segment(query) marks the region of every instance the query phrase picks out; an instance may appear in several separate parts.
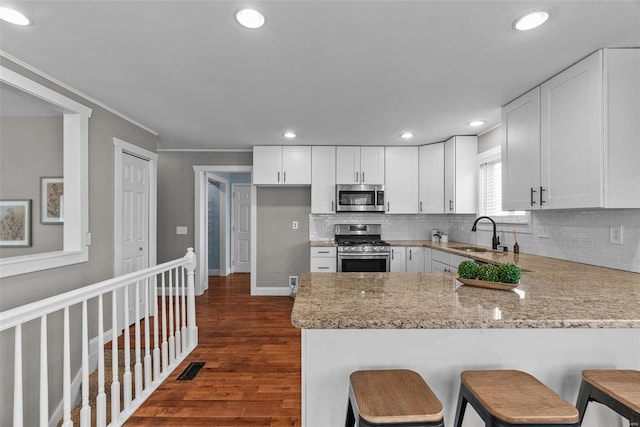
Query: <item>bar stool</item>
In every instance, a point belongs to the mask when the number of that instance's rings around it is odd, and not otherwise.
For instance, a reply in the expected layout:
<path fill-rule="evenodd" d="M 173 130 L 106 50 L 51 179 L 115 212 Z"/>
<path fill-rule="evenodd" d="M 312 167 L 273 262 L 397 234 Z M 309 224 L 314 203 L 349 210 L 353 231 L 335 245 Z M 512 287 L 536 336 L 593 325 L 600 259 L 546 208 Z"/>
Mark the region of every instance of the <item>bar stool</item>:
<path fill-rule="evenodd" d="M 582 379 L 576 405 L 580 415 L 580 422 L 582 422 L 584 417 L 587 406 L 590 401 L 594 401 L 605 405 L 625 418 L 630 421 L 630 427 L 640 427 L 640 371 L 634 370 L 584 370 L 582 373 Z"/>
<path fill-rule="evenodd" d="M 389 427 L 404 426 L 427 427 L 444 427 L 442 404 L 418 373 L 410 370 L 363 370 L 354 372 L 350 376 L 350 383 L 346 427 L 367 427 L 382 426 Z"/>
<path fill-rule="evenodd" d="M 470 403 L 485 423 L 486 427 L 522 427 L 526 426 L 547 427 L 576 427 L 580 425 L 578 412 L 576 408 L 534 377 L 524 372 L 515 370 L 488 370 L 484 371 L 464 371 L 461 375 L 461 383 L 454 426 L 461 427 L 467 403 Z"/>

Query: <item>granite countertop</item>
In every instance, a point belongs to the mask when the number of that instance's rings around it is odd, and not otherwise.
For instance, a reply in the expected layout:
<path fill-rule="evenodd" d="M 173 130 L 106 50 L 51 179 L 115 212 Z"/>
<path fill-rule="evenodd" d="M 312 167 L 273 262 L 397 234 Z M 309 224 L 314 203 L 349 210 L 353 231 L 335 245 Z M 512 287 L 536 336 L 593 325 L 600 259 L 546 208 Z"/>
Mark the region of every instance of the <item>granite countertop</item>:
<path fill-rule="evenodd" d="M 422 329 L 523 328 L 640 328 L 640 274 L 582 264 L 533 255 L 506 253 L 495 251 L 468 253 L 455 248 L 476 246 L 453 242 L 440 244 L 422 241 L 401 241 L 401 246 L 425 246 L 495 264 L 510 262 L 518 264 L 524 271 L 517 289 L 524 292 L 524 299 L 516 292 L 463 286 L 457 287 L 454 275 L 449 273 L 303 273 L 291 316 L 294 327 L 307 329 Z"/>

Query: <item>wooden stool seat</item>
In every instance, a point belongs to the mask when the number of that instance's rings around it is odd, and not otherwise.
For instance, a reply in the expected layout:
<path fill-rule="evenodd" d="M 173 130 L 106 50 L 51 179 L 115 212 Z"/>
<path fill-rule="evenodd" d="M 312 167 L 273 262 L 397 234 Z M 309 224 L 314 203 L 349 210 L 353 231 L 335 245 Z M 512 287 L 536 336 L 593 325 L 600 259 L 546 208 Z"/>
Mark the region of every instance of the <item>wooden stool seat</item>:
<path fill-rule="evenodd" d="M 640 371 L 634 370 L 584 370 L 582 373 L 582 380 L 576 406 L 580 413 L 580 420 L 582 421 L 589 401 L 595 401 L 603 404 L 607 406 L 629 420 L 631 427 L 640 427 Z"/>
<path fill-rule="evenodd" d="M 486 371 L 466 371 L 461 374 L 461 385 L 456 416 L 455 426 L 461 427 L 467 401 L 471 405 L 485 422 L 487 426 L 524 426 L 528 425 L 543 426 L 579 426 L 579 414 L 576 408 L 564 399 L 535 378 L 525 372 L 513 370 L 488 370 Z"/>
<path fill-rule="evenodd" d="M 404 425 L 427 426 L 443 426 L 443 407 L 441 403 L 419 374 L 412 370 L 372 370 L 356 371 L 350 375 L 349 405 L 346 426 L 352 427 L 357 420 L 357 426 L 387 426 Z"/>

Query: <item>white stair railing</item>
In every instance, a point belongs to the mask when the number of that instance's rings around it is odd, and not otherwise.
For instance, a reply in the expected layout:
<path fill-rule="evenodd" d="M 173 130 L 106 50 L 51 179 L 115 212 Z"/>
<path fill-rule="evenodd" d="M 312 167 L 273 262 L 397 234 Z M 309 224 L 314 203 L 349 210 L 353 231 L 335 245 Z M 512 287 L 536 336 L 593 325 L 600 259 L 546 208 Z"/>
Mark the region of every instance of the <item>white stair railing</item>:
<path fill-rule="evenodd" d="M 32 423 L 41 427 L 50 427 L 62 419 L 62 427 L 72 427 L 71 410 L 78 396 L 72 396 L 74 376 L 81 382 L 79 427 L 90 427 L 94 410 L 97 426 L 121 426 L 186 357 L 198 345 L 195 310 L 194 270 L 196 266 L 194 250 L 190 247 L 183 258 L 91 285 L 12 309 L 0 313 L 0 332 L 14 330 L 13 427 L 23 427 L 33 417 Z M 24 324 L 39 319 L 39 390 L 25 389 L 30 382 L 25 380 L 23 346 Z M 47 331 L 52 325 L 55 316 L 61 312 L 63 316 L 62 322 L 59 326 L 62 345 L 61 353 L 54 353 Z M 57 395 L 62 396 L 62 402 L 50 402 L 49 397 L 53 384 L 49 381 L 53 366 L 57 371 L 62 365 L 62 378 Z M 96 368 L 90 361 L 97 359 L 98 375 L 95 409 L 91 407 L 89 397 L 90 392 L 89 373 Z M 117 337 L 122 332 L 124 370 L 121 383 L 119 377 L 119 343 Z M 105 336 L 111 340 L 112 358 L 105 361 Z M 69 325 L 81 323 L 81 333 L 75 335 Z M 105 363 L 111 363 L 112 378 L 105 377 Z M 134 303 L 135 318 L 130 320 L 129 303 Z M 105 319 L 105 313 L 110 315 L 111 331 L 104 331 L 109 319 Z M 107 389 L 110 393 L 111 409 L 107 415 Z M 105 310 L 104 299 L 112 301 L 111 310 Z M 90 355 L 91 343 L 97 343 L 96 354 Z M 24 401 L 25 396 L 38 396 L 35 402 Z M 98 334 L 90 340 L 89 333 L 92 329 Z M 72 360 L 79 359 L 81 363 L 72 365 Z M 97 314 L 97 319 L 91 318 L 90 314 Z M 141 333 L 141 320 L 145 329 Z M 131 339 L 134 343 L 132 357 Z M 130 293 L 136 298 L 131 302 Z"/>

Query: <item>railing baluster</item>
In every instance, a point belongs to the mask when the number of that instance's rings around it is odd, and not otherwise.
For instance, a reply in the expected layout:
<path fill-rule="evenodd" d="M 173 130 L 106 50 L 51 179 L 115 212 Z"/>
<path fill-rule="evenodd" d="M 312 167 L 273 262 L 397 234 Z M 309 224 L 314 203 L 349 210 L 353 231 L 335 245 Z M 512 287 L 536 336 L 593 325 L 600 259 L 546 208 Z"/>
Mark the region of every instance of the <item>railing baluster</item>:
<path fill-rule="evenodd" d="M 159 337 L 159 328 L 158 319 L 159 315 L 158 308 L 157 281 L 157 275 L 154 275 L 153 284 L 153 289 L 152 289 L 154 313 L 153 320 L 154 324 L 153 328 L 154 332 L 154 338 L 153 361 L 153 373 L 154 371 L 153 382 L 158 381 L 160 374 L 160 360 Z"/>
<path fill-rule="evenodd" d="M 124 352 L 123 356 L 124 362 L 123 387 L 124 410 L 129 410 L 132 398 L 131 396 L 132 392 L 130 361 L 130 348 L 129 325 L 129 293 L 128 284 L 123 287 L 124 293 L 124 328 L 123 332 L 124 346 Z"/>
<path fill-rule="evenodd" d="M 180 311 L 180 290 L 181 278 L 179 274 L 180 272 L 180 267 L 176 267 L 175 270 L 175 332 L 176 354 L 176 358 L 182 353 L 182 349 L 181 344 L 182 344 L 181 337 L 180 320 L 181 316 Z"/>
<path fill-rule="evenodd" d="M 140 282 L 136 280 L 135 287 L 135 324 L 134 328 L 135 336 L 135 363 L 134 367 L 135 381 L 135 399 L 139 399 L 141 397 L 142 389 L 142 377 L 141 350 L 140 317 L 140 291 L 139 286 Z"/>
<path fill-rule="evenodd" d="M 91 409 L 89 403 L 89 374 L 88 325 L 87 304 L 87 300 L 82 301 L 82 388 L 82 408 L 80 412 L 80 423 L 81 427 L 90 427 L 91 419 Z"/>
<path fill-rule="evenodd" d="M 39 427 L 48 427 L 49 422 L 48 405 L 48 356 L 47 333 L 47 314 L 41 316 L 40 333 L 40 383 L 39 406 Z"/>
<path fill-rule="evenodd" d="M 196 257 L 193 251 L 193 248 L 188 248 L 186 256 L 189 260 L 188 264 L 185 265 L 187 272 L 187 276 L 188 310 L 188 316 L 189 348 L 193 348 L 197 346 L 198 342 L 198 332 L 196 322 L 195 299 L 195 291 L 194 274 L 196 266 Z"/>
<path fill-rule="evenodd" d="M 166 272 L 162 272 L 162 288 L 161 292 L 162 298 L 161 304 L 162 308 L 162 372 L 166 371 L 168 368 L 168 353 L 167 330 L 167 321 L 166 298 Z"/>
<path fill-rule="evenodd" d="M 173 285 L 174 275 L 172 269 L 169 273 L 169 285 L 168 308 L 169 330 L 169 364 L 172 365 L 175 360 L 175 345 L 174 330 L 173 307 L 173 300 L 172 295 L 173 289 Z"/>
<path fill-rule="evenodd" d="M 96 421 L 98 427 L 106 427 L 106 405 L 105 382 L 105 372 L 104 349 L 104 324 L 103 301 L 103 294 L 99 294 L 98 299 L 98 378 L 98 393 L 96 399 Z"/>
<path fill-rule="evenodd" d="M 69 319 L 69 308 L 68 306 L 63 309 L 64 314 L 63 327 L 63 421 L 62 427 L 72 427 L 73 425 L 71 418 L 71 400 L 70 355 L 70 342 Z"/>
<path fill-rule="evenodd" d="M 181 294 L 182 304 L 181 323 L 181 327 L 182 345 L 183 353 L 188 347 L 188 342 L 186 322 L 186 314 L 187 310 L 186 299 L 186 290 L 185 269 L 183 265 L 181 268 Z"/>
<path fill-rule="evenodd" d="M 14 390 L 13 413 L 13 423 L 14 427 L 23 427 L 23 393 L 22 389 L 23 385 L 22 380 L 22 332 L 21 323 L 15 327 L 14 334 Z"/>
<path fill-rule="evenodd" d="M 144 389 L 149 388 L 151 384 L 151 364 L 150 341 L 149 313 L 149 280 L 147 277 L 144 282 L 144 314 L 145 350 L 144 363 L 143 361 L 144 369 Z"/>
<path fill-rule="evenodd" d="M 119 305 L 117 299 L 117 289 L 112 290 L 112 372 L 111 395 L 111 424 L 115 424 L 119 417 L 120 411 L 120 393 L 118 353 L 118 333 L 119 329 L 118 324 L 118 309 Z"/>

